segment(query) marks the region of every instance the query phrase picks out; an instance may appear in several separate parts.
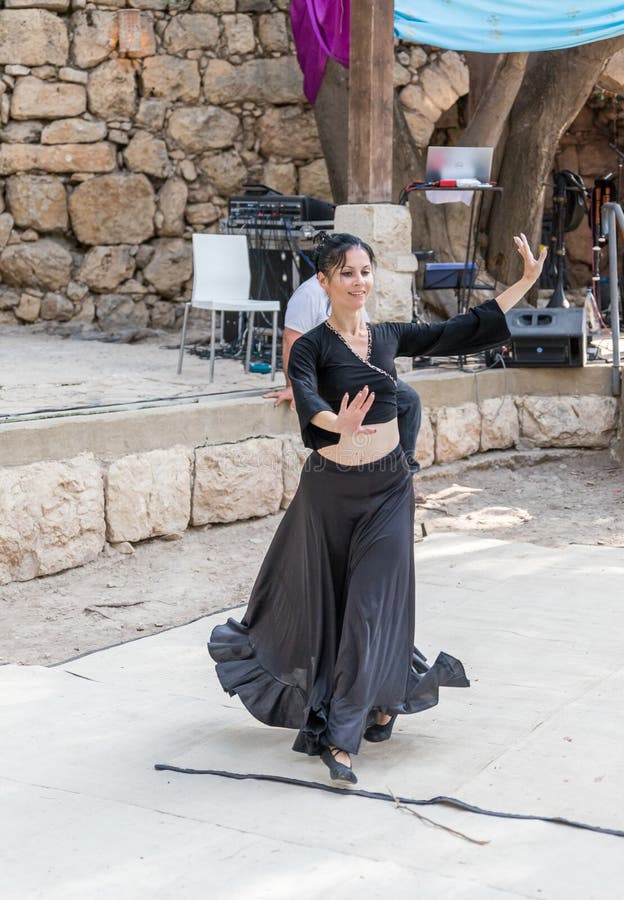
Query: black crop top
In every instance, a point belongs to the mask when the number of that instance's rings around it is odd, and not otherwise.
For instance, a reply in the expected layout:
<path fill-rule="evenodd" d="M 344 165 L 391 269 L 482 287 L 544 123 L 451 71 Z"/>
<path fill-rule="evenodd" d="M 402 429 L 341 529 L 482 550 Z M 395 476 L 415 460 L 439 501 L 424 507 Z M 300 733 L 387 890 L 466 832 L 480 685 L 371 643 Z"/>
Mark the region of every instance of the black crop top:
<path fill-rule="evenodd" d="M 390 421 L 397 416 L 397 376 L 394 359 L 399 356 L 448 356 L 478 352 L 504 342 L 509 336 L 506 318 L 495 300 L 490 300 L 464 314 L 456 316 L 442 323 L 418 324 L 391 322 L 369 325 L 371 337 L 369 361 L 362 359 L 325 322 L 300 337 L 292 348 L 288 369 L 305 447 L 317 450 L 339 442 L 340 435 L 312 424 L 311 419 L 320 411 L 338 412 L 343 395 L 348 392 L 350 399 L 366 384 L 375 394 L 375 400 L 363 424 L 377 424 Z"/>

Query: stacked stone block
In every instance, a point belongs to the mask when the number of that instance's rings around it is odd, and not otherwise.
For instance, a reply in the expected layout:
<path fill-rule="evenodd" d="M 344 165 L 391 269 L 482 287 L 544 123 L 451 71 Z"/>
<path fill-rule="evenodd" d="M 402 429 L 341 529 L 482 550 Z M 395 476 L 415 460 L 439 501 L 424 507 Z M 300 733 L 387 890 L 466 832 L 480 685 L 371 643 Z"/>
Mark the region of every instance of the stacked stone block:
<path fill-rule="evenodd" d="M 467 65 L 461 55 L 453 51 L 433 50 L 414 45 L 396 49 L 395 86 L 399 91 L 399 98 L 409 130 L 417 146 L 426 149 L 436 128 L 445 127 L 445 142 L 454 143 L 459 135 L 457 116 L 446 116 L 452 110 L 456 110 L 457 101 L 469 92 L 469 73 Z"/>
<path fill-rule="evenodd" d="M 287 435 L 272 437 L 254 437 L 237 442 L 197 447 L 177 446 L 128 455 L 103 463 L 87 453 L 70 460 L 0 468 L 0 508 L 6 513 L 0 523 L 0 583 L 30 579 L 80 565 L 95 559 L 107 542 L 123 545 L 160 536 L 179 536 L 187 527 L 238 521 L 276 513 L 292 501 L 307 452 L 298 437 Z M 614 441 L 618 419 L 618 404 L 615 398 L 593 395 L 581 396 L 497 398 L 424 412 L 416 451 L 422 467 L 451 462 L 482 451 L 524 447 L 555 447 L 606 448 Z"/>

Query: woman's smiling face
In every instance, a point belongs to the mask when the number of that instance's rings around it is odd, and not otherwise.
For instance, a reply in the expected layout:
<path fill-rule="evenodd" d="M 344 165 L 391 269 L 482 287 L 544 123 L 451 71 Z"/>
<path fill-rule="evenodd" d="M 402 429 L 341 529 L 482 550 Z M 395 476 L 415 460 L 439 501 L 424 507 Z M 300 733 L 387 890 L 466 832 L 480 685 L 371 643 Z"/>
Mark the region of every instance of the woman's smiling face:
<path fill-rule="evenodd" d="M 363 308 L 373 286 L 372 264 L 367 252 L 362 247 L 352 247 L 347 250 L 342 265 L 338 265 L 330 274 L 329 278 L 322 273 L 319 274 L 319 281 L 330 298 L 333 307 L 347 311 L 356 311 Z"/>

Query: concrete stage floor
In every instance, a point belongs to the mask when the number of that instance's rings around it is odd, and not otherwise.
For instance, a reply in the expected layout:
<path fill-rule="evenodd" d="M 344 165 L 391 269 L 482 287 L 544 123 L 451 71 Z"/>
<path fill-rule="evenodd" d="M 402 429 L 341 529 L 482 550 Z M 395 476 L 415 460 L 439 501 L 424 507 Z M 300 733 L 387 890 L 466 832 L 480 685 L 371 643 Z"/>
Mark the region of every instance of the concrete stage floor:
<path fill-rule="evenodd" d="M 293 732 L 261 726 L 219 688 L 205 644 L 212 627 L 228 614 L 222 613 L 155 636 L 101 651 L 54 668 L 10 666 L 0 667 L 0 796 L 1 800 L 0 891 L 3 900 L 259 900 L 393 898 L 620 900 L 624 881 L 624 838 L 555 824 L 487 817 L 442 806 L 414 807 L 419 813 L 485 844 L 476 844 L 425 823 L 391 803 L 283 784 L 154 771 L 154 763 L 279 775 L 330 784 L 321 762 L 289 751 Z M 574 545 L 557 549 L 449 534 L 429 537 L 415 547 L 418 578 L 417 643 L 431 658 L 441 647 L 463 659 L 473 684 L 469 690 L 445 690 L 438 708 L 400 719 L 390 743 L 364 746 L 355 763 L 361 789 L 417 798 L 449 795 L 490 810 L 563 817 L 613 829 L 624 830 L 624 738 L 622 653 L 624 550 Z"/>
<path fill-rule="evenodd" d="M 254 390 L 258 392 L 272 388 L 271 375 L 246 373 L 241 360 L 216 358 L 214 383 L 209 383 L 209 361 L 186 351 L 181 375 L 177 374 L 178 350 L 175 346 L 180 336 L 165 334 L 132 344 L 86 340 L 43 333 L 24 328 L 0 329 L 0 419 L 9 416 L 25 416 L 55 410 L 144 404 L 162 399 L 182 401 L 188 397 Z M 284 384 L 283 374 L 278 370 L 275 384 Z"/>

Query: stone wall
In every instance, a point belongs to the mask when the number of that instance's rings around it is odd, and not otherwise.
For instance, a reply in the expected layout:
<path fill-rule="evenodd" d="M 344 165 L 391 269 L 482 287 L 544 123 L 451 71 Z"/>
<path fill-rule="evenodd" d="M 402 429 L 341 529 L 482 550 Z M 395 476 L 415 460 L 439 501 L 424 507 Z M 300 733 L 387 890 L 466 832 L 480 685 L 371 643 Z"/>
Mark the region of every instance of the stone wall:
<path fill-rule="evenodd" d="M 266 184 L 289 195 L 298 193 L 332 199 L 313 112 L 302 95 L 302 78 L 294 51 L 286 0 L 5 0 L 0 21 L 0 326 L 39 322 L 68 323 L 64 329 L 93 327 L 105 330 L 173 327 L 181 314 L 181 302 L 190 297 L 192 269 L 190 238 L 193 231 L 214 231 L 227 211 L 227 199 L 249 181 Z M 396 43 L 395 84 L 416 142 L 425 147 L 439 117 L 468 91 L 468 70 L 459 54 Z M 139 16 L 135 49 L 124 49 L 129 16 Z"/>
<path fill-rule="evenodd" d="M 264 183 L 284 192 L 329 197 L 329 185 L 312 112 L 304 101 L 288 16 L 289 0 L 68 0 L 5 0 L 0 22 L 0 324 L 30 323 L 39 320 L 91 325 L 105 329 L 173 326 L 190 291 L 191 266 L 190 233 L 216 229 L 227 208 L 227 199 L 249 181 Z M 139 48 L 125 53 L 119 40 L 128 16 L 140 14 Z"/>
<path fill-rule="evenodd" d="M 88 452 L 66 461 L 50 461 L 0 468 L 0 508 L 6 513 L 0 522 L 0 583 L 27 580 L 81 565 L 96 558 L 107 541 L 129 551 L 128 544 L 159 536 L 178 536 L 189 526 L 231 522 L 275 513 L 287 506 L 295 492 L 301 467 L 308 453 L 296 437 L 285 435 L 198 447 L 177 446 L 126 455 L 104 462 Z M 610 397 L 591 395 L 550 397 L 532 396 L 493 398 L 432 411 L 425 409 L 416 452 L 422 468 L 459 459 L 484 451 L 516 447 L 608 447 L 614 439 L 618 420 L 618 401 Z"/>
<path fill-rule="evenodd" d="M 0 326 L 39 322 L 79 329 L 174 328 L 181 315 L 181 302 L 190 297 L 192 270 L 190 238 L 193 231 L 215 231 L 227 211 L 227 200 L 248 181 L 266 184 L 287 194 L 301 193 L 332 200 L 329 183 L 313 113 L 302 94 L 302 81 L 290 29 L 289 0 L 4 0 L 0 17 Z M 456 143 L 463 125 L 458 110 L 469 89 L 468 67 L 459 53 L 396 42 L 394 85 L 415 143 L 424 149 L 431 141 Z M 588 181 L 617 167 L 609 146 L 624 116 L 616 97 L 624 82 L 624 63 L 615 55 L 603 79 L 611 94 L 595 93 L 562 140 L 556 165 L 579 171 Z M 566 237 L 572 272 L 580 284 L 586 284 L 592 248 L 586 225 Z M 138 17 L 135 49 L 124 49 L 129 15 Z"/>
<path fill-rule="evenodd" d="M 463 56 L 453 51 L 399 43 L 396 47 L 395 58 L 395 83 L 408 127 L 417 146 L 426 149 L 436 128 L 445 131 L 439 134 L 440 142 L 454 144 L 460 136 L 459 120 L 457 114 L 457 101 L 469 92 L 469 72 Z"/>
<path fill-rule="evenodd" d="M 609 447 L 615 439 L 619 417 L 618 402 L 616 398 L 597 395 L 581 396 L 533 396 L 490 398 L 479 403 L 471 402 L 452 407 L 442 407 L 433 411 L 425 408 L 416 451 L 421 467 L 454 461 L 481 452 L 514 448 L 548 447 L 597 449 Z"/>

